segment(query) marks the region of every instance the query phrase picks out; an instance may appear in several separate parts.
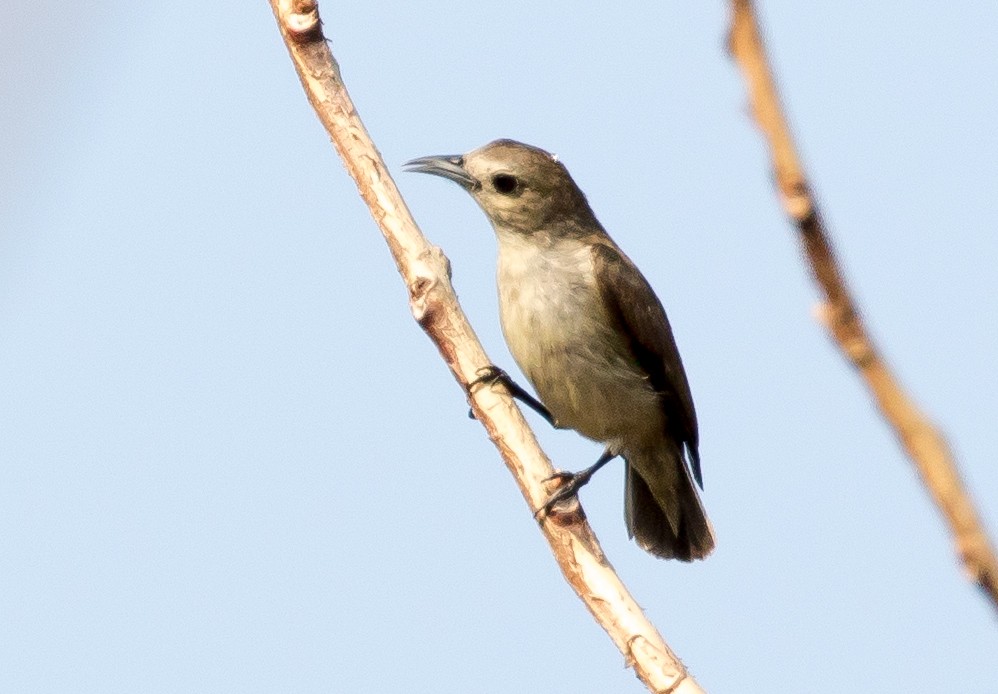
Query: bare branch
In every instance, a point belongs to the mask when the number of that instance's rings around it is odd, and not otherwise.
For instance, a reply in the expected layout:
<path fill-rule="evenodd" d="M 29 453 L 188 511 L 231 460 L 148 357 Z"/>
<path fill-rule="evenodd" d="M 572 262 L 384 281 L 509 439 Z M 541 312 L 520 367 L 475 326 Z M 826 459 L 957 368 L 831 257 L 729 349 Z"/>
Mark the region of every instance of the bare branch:
<path fill-rule="evenodd" d="M 891 372 L 867 331 L 841 272 L 815 200 L 797 156 L 768 62 L 751 0 L 733 0 L 729 50 L 744 73 L 754 115 L 770 146 L 777 187 L 785 210 L 797 228 L 814 278 L 826 298 L 818 315 L 844 355 L 859 372 L 949 525 L 954 536 L 957 552 L 968 574 L 987 594 L 998 610 L 998 562 L 971 500 L 965 490 L 951 453 L 941 434 L 911 400 Z"/>
<path fill-rule="evenodd" d="M 315 0 L 270 0 L 284 39 L 306 93 L 385 238 L 409 292 L 411 312 L 438 349 L 464 390 L 490 362 L 460 307 L 450 282 L 448 261 L 439 249 L 430 245 L 418 229 L 374 145 L 359 118 L 342 81 L 338 67 L 324 38 Z M 647 619 L 610 566 L 579 507 L 571 512 L 547 517 L 540 524 L 564 576 L 625 657 L 626 661 L 651 691 L 690 694 L 703 691 Z M 544 482 L 554 472 L 512 399 L 487 387 L 479 387 L 469 397 L 476 418 L 481 422 L 517 481 L 532 513 L 541 507 L 549 494 Z"/>

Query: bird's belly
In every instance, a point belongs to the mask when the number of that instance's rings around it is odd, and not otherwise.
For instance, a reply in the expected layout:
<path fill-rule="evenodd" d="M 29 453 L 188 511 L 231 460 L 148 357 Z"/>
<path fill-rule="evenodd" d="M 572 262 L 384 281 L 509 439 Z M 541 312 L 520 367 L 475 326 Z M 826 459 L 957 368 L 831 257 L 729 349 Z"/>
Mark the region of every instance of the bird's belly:
<path fill-rule="evenodd" d="M 647 378 L 634 361 L 622 336 L 615 331 L 596 288 L 584 279 L 588 273 L 565 274 L 570 281 L 558 282 L 559 274 L 545 276 L 521 276 L 516 283 L 501 283 L 501 314 L 503 328 L 511 353 L 560 427 L 570 428 L 591 439 L 619 447 L 621 441 L 647 438 L 662 430 L 662 411 Z"/>
<path fill-rule="evenodd" d="M 662 430 L 661 413 L 656 396 L 645 379 L 603 354 L 569 345 L 566 350 L 551 357 L 565 359 L 566 371 L 564 375 L 549 371 L 530 374 L 530 378 L 540 398 L 553 414 L 558 425 L 576 430 L 584 436 L 597 441 L 613 443 L 617 449 L 625 442 L 648 440 Z"/>

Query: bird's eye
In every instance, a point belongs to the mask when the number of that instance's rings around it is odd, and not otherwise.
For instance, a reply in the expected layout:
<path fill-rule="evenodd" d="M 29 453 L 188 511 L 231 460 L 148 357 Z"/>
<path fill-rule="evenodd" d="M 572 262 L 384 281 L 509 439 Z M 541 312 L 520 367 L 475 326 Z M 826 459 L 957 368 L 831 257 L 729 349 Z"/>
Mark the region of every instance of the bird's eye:
<path fill-rule="evenodd" d="M 519 183 L 516 177 L 508 174 L 498 174 L 492 177 L 492 185 L 498 193 L 505 195 L 510 195 L 517 191 L 519 187 Z"/>

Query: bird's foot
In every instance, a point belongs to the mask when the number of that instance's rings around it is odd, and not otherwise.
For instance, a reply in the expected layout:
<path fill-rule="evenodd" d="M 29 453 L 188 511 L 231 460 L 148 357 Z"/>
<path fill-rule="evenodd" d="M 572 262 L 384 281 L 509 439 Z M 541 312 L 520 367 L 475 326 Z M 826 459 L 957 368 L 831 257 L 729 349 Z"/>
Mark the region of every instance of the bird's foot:
<path fill-rule="evenodd" d="M 547 515 L 560 503 L 577 497 L 579 490 L 589 482 L 595 473 L 618 455 L 607 448 L 592 466 L 575 473 L 558 471 L 544 481 L 560 480 L 561 483 L 544 504 L 535 514 L 535 519 Z"/>
<path fill-rule="evenodd" d="M 550 495 L 545 503 L 535 514 L 535 518 L 540 518 L 548 515 L 561 503 L 577 498 L 578 493 L 590 480 L 595 470 L 591 467 L 575 473 L 564 471 L 558 471 L 543 481 L 547 482 L 558 480 L 560 483 L 557 489 Z"/>
<path fill-rule="evenodd" d="M 495 365 L 490 365 L 477 370 L 477 377 L 468 384 L 467 389 L 469 394 L 473 392 L 474 388 L 482 384 L 490 386 L 500 384 L 506 389 L 510 396 L 521 401 L 540 415 L 553 426 L 557 426 L 553 416 L 547 408 L 538 400 L 520 386 L 510 377 L 506 371 Z M 469 409 L 469 417 L 474 418 L 474 412 Z"/>
<path fill-rule="evenodd" d="M 477 370 L 475 379 L 468 383 L 467 390 L 470 392 L 474 390 L 476 386 L 483 384 L 492 385 L 496 383 L 500 383 L 507 387 L 514 382 L 505 370 L 495 365 L 488 365 Z"/>
<path fill-rule="evenodd" d="M 510 378 L 506 372 L 500 368 L 494 365 L 490 365 L 476 371 L 477 377 L 468 383 L 466 390 L 470 396 L 476 387 L 483 384 L 491 385 L 499 381 L 504 378 L 511 382 Z M 467 416 L 471 419 L 476 419 L 473 409 L 469 408 Z"/>
<path fill-rule="evenodd" d="M 509 391 L 509 385 L 514 384 L 511 378 L 506 371 L 495 365 L 490 365 L 476 370 L 477 377 L 468 383 L 466 389 L 469 395 L 473 393 L 476 387 L 480 385 L 486 385 L 490 386 L 496 383 L 500 383 L 505 386 Z M 471 420 L 476 418 L 473 410 L 469 408 L 468 416 Z"/>

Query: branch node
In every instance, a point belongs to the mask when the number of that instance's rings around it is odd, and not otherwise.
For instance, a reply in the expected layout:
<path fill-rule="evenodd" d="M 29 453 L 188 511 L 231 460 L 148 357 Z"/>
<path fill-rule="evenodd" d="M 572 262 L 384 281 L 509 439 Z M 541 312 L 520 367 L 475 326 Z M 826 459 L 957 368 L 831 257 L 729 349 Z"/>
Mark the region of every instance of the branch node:
<path fill-rule="evenodd" d="M 577 498 L 573 498 L 564 502 L 559 502 L 559 506 L 553 508 L 545 514 L 542 513 L 539 517 L 540 522 L 547 518 L 553 523 L 561 527 L 569 527 L 575 525 L 579 525 L 586 522 L 586 516 L 580 502 Z"/>
<path fill-rule="evenodd" d="M 633 635 L 628 642 L 628 653 L 627 658 L 642 662 L 654 662 L 658 664 L 661 674 L 666 675 L 667 680 L 664 687 L 659 687 L 655 690 L 664 694 L 675 692 L 688 677 L 688 673 L 683 665 L 668 652 L 664 652 L 654 644 L 649 641 L 643 634 L 638 633 Z M 674 663 L 679 667 L 670 667 Z"/>
<path fill-rule="evenodd" d="M 987 544 L 978 533 L 965 533 L 956 539 L 958 555 L 962 563 L 967 578 L 973 582 L 985 588 L 990 582 L 987 568 L 980 559 L 982 552 L 987 552 Z"/>
<path fill-rule="evenodd" d="M 410 307 L 413 317 L 420 325 L 425 326 L 430 320 L 432 314 L 431 303 L 428 298 L 432 288 L 438 283 L 432 275 L 420 274 L 414 269 L 415 275 L 408 285 L 410 297 Z"/>
<path fill-rule="evenodd" d="M 814 307 L 813 313 L 816 320 L 823 325 L 832 338 L 837 342 L 840 349 L 854 366 L 859 369 L 864 369 L 876 361 L 876 354 L 872 344 L 868 341 L 862 328 L 858 326 L 858 317 L 853 309 L 828 302 L 821 302 Z"/>
<path fill-rule="evenodd" d="M 449 284 L 451 273 L 450 261 L 439 247 L 431 246 L 419 254 L 410 267 L 410 273 L 411 280 L 407 283 L 410 296 L 410 308 L 415 319 L 420 325 L 425 327 L 431 320 L 435 303 L 431 299 L 432 291 L 441 284 Z"/>
<path fill-rule="evenodd" d="M 803 181 L 796 180 L 789 184 L 780 186 L 785 210 L 798 224 L 802 224 L 807 219 L 814 216 L 814 205 L 811 194 L 807 186 Z"/>
<path fill-rule="evenodd" d="M 280 3 L 280 16 L 288 34 L 296 43 L 303 43 L 323 40 L 317 2 L 313 0 L 286 0 Z"/>

